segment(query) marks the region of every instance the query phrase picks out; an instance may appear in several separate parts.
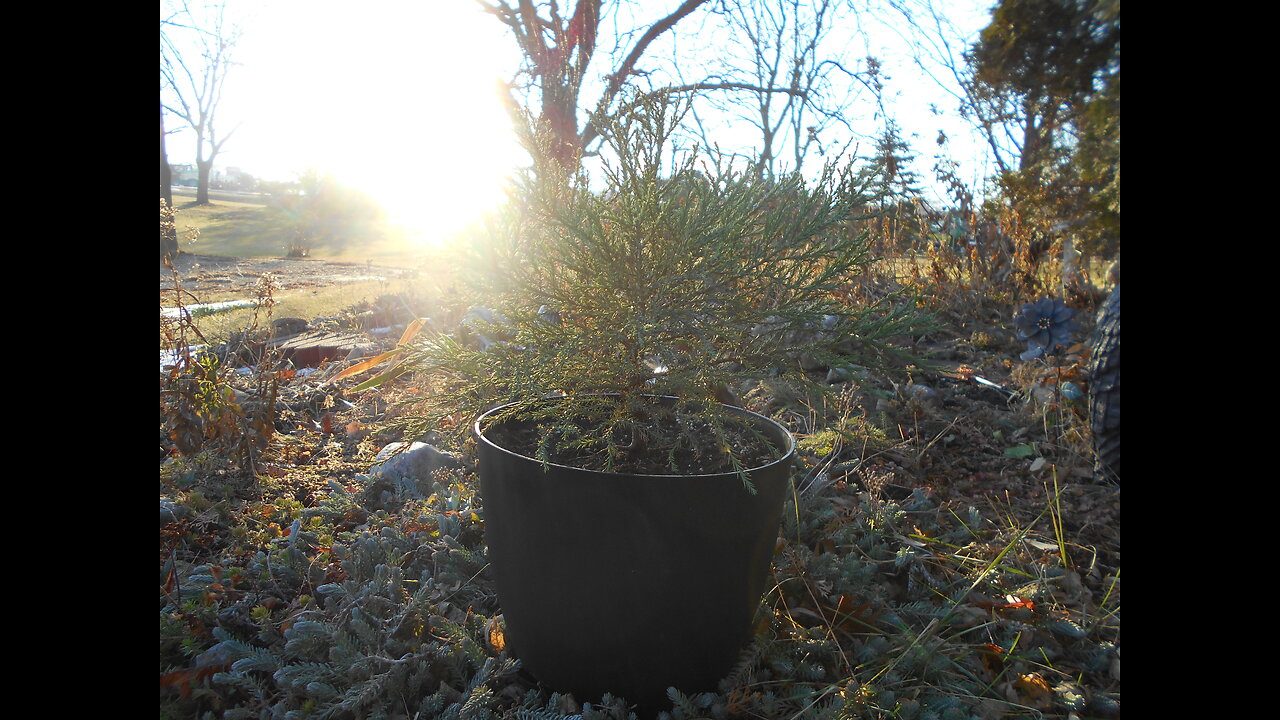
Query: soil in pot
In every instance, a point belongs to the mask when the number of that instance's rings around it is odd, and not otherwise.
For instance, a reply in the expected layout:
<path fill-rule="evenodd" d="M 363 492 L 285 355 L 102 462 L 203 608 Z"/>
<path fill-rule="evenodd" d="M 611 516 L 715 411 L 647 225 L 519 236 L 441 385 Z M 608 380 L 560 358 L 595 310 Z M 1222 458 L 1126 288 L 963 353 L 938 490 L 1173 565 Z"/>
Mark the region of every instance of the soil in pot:
<path fill-rule="evenodd" d="M 488 430 L 490 440 L 507 450 L 548 463 L 601 471 L 640 475 L 708 475 L 764 466 L 779 459 L 787 450 L 762 430 L 759 422 L 737 413 L 710 413 L 699 403 L 685 403 L 672 398 L 656 398 L 643 412 L 629 414 L 622 421 L 604 409 L 589 417 L 578 417 L 549 424 L 529 421 L 507 422 L 495 425 Z M 606 435 L 599 434 L 600 427 L 611 428 Z"/>

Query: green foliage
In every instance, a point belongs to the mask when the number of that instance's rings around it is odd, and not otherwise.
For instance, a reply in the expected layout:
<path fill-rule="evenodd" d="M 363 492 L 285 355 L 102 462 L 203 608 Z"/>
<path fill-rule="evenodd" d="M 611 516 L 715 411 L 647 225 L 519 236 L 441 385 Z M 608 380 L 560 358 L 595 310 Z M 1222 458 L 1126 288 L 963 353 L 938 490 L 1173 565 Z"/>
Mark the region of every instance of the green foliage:
<path fill-rule="evenodd" d="M 983 31 L 974 51 L 980 79 L 991 85 L 1005 85 L 1022 94 L 1045 94 L 1068 101 L 1076 101 L 1094 94 L 1098 76 L 1110 72 L 1119 64 L 1120 0 L 1003 0 L 993 8 L 991 22 Z"/>
<path fill-rule="evenodd" d="M 1120 189 L 1120 75 L 1118 70 L 1108 81 L 1104 90 L 1091 98 L 1084 104 L 1079 121 L 1081 133 L 1078 149 L 1073 159 L 1084 187 L 1091 191 L 1087 207 L 1098 218 L 1092 228 L 1089 249 L 1113 253 L 1119 250 L 1121 202 Z"/>
<path fill-rule="evenodd" d="M 867 180 L 865 201 L 879 211 L 869 223 L 873 229 L 870 233 L 877 255 L 903 251 L 917 246 L 924 229 L 918 211 L 921 200 L 920 176 L 911 167 L 917 157 L 902 138 L 900 129 L 895 121 L 889 119 L 877 139 L 872 155 L 868 159 L 869 165 L 862 171 Z"/>
<path fill-rule="evenodd" d="M 906 303 L 852 304 L 848 287 L 869 262 L 865 238 L 852 232 L 851 223 L 868 212 L 868 178 L 830 168 L 814 183 L 795 175 L 765 181 L 721 167 L 698 169 L 692 156 L 663 173 L 664 142 L 676 119 L 666 106 L 647 106 L 613 131 L 613 159 L 605 165 L 603 190 L 591 190 L 585 175 L 526 177 L 514 191 L 507 211 L 490 219 L 487 236 L 476 244 L 477 302 L 495 310 L 492 322 L 473 322 L 474 333 L 498 342 L 480 344 L 445 335 L 426 336 L 408 352 L 408 363 L 442 382 L 424 410 L 430 428 L 447 416 L 470 417 L 502 400 L 517 403 L 506 415 L 538 419 L 544 429 L 542 446 L 548 455 L 571 452 L 597 467 L 624 467 L 642 452 L 664 457 L 686 450 L 695 419 L 708 422 L 717 436 L 727 425 L 716 404 L 745 380 L 798 371 L 801 353 L 829 361 L 851 355 L 864 365 L 882 362 L 891 354 L 886 340 L 909 331 L 915 321 Z M 692 403 L 675 408 L 681 431 L 664 437 L 649 421 L 663 414 L 653 396 L 673 396 Z M 565 402 L 544 403 L 548 395 L 565 395 Z"/>
<path fill-rule="evenodd" d="M 976 82 L 973 91 L 979 102 L 997 108 L 985 120 L 1003 123 L 1020 135 L 1018 164 L 1005 166 L 998 182 L 1009 212 L 1032 232 L 1044 232 L 1058 223 L 1067 223 L 1079 233 L 1082 250 L 1111 253 L 1119 251 L 1120 175 L 1120 4 L 1118 0 L 1003 0 L 993 8 L 991 20 L 969 57 Z"/>
<path fill-rule="evenodd" d="M 835 424 L 800 438 L 798 444 L 800 448 L 820 456 L 826 456 L 836 454 L 847 448 L 859 456 L 866 456 L 882 450 L 890 446 L 890 442 L 884 431 L 861 417 L 842 417 Z"/>
<path fill-rule="evenodd" d="M 917 173 L 910 168 L 910 164 L 916 159 L 908 145 L 902 139 L 900 129 L 895 121 L 889 119 L 877 140 L 872 160 L 874 164 L 871 173 L 874 180 L 873 188 L 877 193 L 882 202 L 894 198 L 908 198 L 919 195 L 921 189 L 919 185 L 920 179 Z"/>

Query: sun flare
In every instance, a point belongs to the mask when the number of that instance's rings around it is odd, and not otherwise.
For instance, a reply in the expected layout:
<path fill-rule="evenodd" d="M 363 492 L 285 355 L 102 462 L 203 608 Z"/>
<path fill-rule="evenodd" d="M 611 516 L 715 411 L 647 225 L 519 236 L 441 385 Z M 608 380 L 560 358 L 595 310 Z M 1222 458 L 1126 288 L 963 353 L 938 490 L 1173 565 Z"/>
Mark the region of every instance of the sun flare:
<path fill-rule="evenodd" d="M 265 169 L 286 179 L 310 167 L 333 175 L 341 184 L 367 192 L 387 210 L 390 223 L 403 227 L 410 239 L 420 244 L 439 243 L 501 200 L 504 179 L 527 162 L 497 92 L 499 82 L 509 78 L 519 56 L 501 24 L 471 3 L 390 1 L 363 5 L 346 2 L 282 0 L 245 20 L 235 96 L 229 95 L 226 116 L 244 118 L 218 164 Z"/>

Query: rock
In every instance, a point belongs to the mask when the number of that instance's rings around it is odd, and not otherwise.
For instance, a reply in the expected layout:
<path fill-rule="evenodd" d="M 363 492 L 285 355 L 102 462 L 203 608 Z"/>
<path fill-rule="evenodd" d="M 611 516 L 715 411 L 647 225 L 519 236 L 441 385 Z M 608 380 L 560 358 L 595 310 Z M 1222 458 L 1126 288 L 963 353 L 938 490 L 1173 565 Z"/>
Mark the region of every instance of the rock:
<path fill-rule="evenodd" d="M 295 367 L 315 367 L 326 361 L 342 360 L 374 354 L 379 351 L 379 347 L 360 334 L 331 332 L 309 332 L 309 333 L 285 336 L 268 343 L 267 347 L 278 352 L 282 358 L 287 359 L 293 363 Z"/>
<path fill-rule="evenodd" d="M 493 346 L 509 340 L 503 326 L 507 326 L 511 323 L 505 316 L 489 308 L 481 306 L 473 306 L 464 315 L 459 322 L 458 331 L 459 340 L 465 345 L 487 352 Z"/>
<path fill-rule="evenodd" d="M 866 383 L 872 381 L 872 374 L 866 367 L 855 364 L 842 364 L 842 365 L 830 367 L 826 380 L 827 384 L 832 384 L 849 381 L 856 381 L 860 383 Z"/>
<path fill-rule="evenodd" d="M 815 356 L 809 353 L 800 353 L 797 358 L 797 361 L 804 372 L 815 372 L 827 369 L 828 365 Z"/>
<path fill-rule="evenodd" d="M 926 385 L 913 383 L 905 388 L 906 395 L 910 398 L 916 398 L 920 403 L 925 404 L 936 405 L 941 403 L 941 396 L 939 392 L 933 388 Z"/>
<path fill-rule="evenodd" d="M 1030 396 L 1034 403 L 1038 405 L 1045 405 L 1055 401 L 1057 392 L 1054 387 L 1050 385 L 1046 385 L 1042 383 L 1038 383 L 1031 388 L 1030 392 Z"/>
<path fill-rule="evenodd" d="M 831 367 L 828 371 L 825 381 L 828 384 L 835 384 L 852 380 L 854 377 L 853 373 L 846 367 Z"/>
<path fill-rule="evenodd" d="M 456 455 L 441 451 L 429 444 L 420 442 L 407 443 L 403 442 L 393 442 L 384 447 L 376 456 L 369 474 L 377 474 L 411 480 L 428 490 L 431 486 L 433 472 L 442 468 L 462 468 L 462 462 Z"/>
<path fill-rule="evenodd" d="M 160 497 L 160 526 L 162 527 L 167 524 L 174 522 L 186 516 L 187 512 L 186 508 L 179 504 L 171 498 Z"/>
<path fill-rule="evenodd" d="M 544 304 L 539 307 L 537 314 L 539 319 L 548 324 L 554 325 L 558 326 L 562 324 L 562 317 L 558 312 L 552 309 L 548 305 Z"/>
<path fill-rule="evenodd" d="M 807 345 L 828 345 L 836 339 L 835 333 L 839 333 L 840 317 L 832 315 L 824 315 L 817 324 L 796 325 L 780 316 L 769 316 L 762 322 L 755 324 L 750 331 L 757 337 L 767 337 L 773 340 L 778 340 L 794 348 L 801 348 Z M 829 370 L 829 364 L 815 354 L 801 350 L 794 350 L 789 356 L 806 372 L 817 372 Z M 848 354 L 857 349 L 850 342 L 843 342 L 832 346 L 838 353 Z"/>
<path fill-rule="evenodd" d="M 235 641 L 221 641 L 195 657 L 195 668 L 212 668 L 228 666 L 239 657 L 234 649 Z"/>
<path fill-rule="evenodd" d="M 308 321 L 302 318 L 290 317 L 281 317 L 272 321 L 271 337 L 274 339 L 298 334 L 305 331 L 308 327 Z"/>

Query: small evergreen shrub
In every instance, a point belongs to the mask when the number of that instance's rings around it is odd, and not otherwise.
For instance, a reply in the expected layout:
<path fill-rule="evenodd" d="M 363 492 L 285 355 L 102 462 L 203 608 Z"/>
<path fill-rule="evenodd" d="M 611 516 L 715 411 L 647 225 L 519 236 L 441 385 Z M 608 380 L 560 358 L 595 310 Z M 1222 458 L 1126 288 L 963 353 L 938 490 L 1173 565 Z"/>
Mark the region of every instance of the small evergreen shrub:
<path fill-rule="evenodd" d="M 418 409 L 419 431 L 454 423 L 465 432 L 469 419 L 500 403 L 513 403 L 494 419 L 495 424 L 517 417 L 531 422 L 527 438 L 507 437 L 511 449 L 551 462 L 634 473 L 685 474 L 742 470 L 776 458 L 750 455 L 760 439 L 736 427 L 718 403 L 736 404 L 736 390 L 748 380 L 802 372 L 803 364 L 851 357 L 866 365 L 890 356 L 889 338 L 908 332 L 917 320 L 909 306 L 890 299 L 868 306 L 848 302 L 848 285 L 869 263 L 866 238 L 852 228 L 871 206 L 869 177 L 829 166 L 815 182 L 792 174 L 768 181 L 724 167 L 699 166 L 692 154 L 664 172 L 665 143 L 679 113 L 667 105 L 649 105 L 614 128 L 602 189 L 593 189 L 584 174 L 567 176 L 546 168 L 516 185 L 505 211 L 490 218 L 472 259 L 477 303 L 492 311 L 474 315 L 469 336 L 426 335 L 407 348 L 408 366 L 437 379 L 435 390 Z"/>

